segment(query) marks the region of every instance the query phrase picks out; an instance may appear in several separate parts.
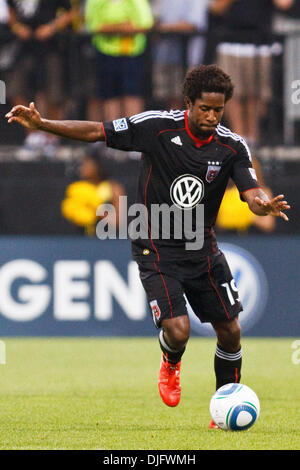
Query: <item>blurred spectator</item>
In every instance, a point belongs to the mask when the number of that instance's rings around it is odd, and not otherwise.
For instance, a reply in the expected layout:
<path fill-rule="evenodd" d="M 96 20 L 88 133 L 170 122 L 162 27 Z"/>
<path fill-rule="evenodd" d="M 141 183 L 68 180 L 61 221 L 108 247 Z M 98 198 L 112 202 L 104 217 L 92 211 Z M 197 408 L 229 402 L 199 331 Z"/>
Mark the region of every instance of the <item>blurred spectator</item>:
<path fill-rule="evenodd" d="M 99 219 L 96 214 L 98 206 L 102 204 L 109 203 L 114 205 L 116 218 L 112 218 L 114 214 L 110 213 L 107 217 L 111 217 L 109 223 L 113 223 L 117 229 L 119 218 L 119 197 L 124 194 L 124 189 L 119 183 L 109 178 L 105 171 L 104 156 L 97 146 L 90 146 L 90 147 L 79 167 L 79 171 L 80 181 L 74 182 L 67 187 L 65 197 L 61 207 L 63 216 L 73 224 L 80 227 L 80 231 L 86 235 L 91 236 L 95 236 L 96 225 Z"/>
<path fill-rule="evenodd" d="M 294 100 L 293 93 L 291 99 L 291 89 L 295 84 L 299 84 L 300 42 L 300 2 L 295 0 L 293 5 L 288 11 L 278 11 L 275 15 L 273 24 L 274 30 L 277 34 L 281 35 L 284 46 L 284 51 L 281 64 L 282 70 L 282 79 L 277 90 L 278 95 L 283 97 L 282 111 L 281 114 L 283 119 L 282 123 L 283 137 L 284 143 L 288 145 L 296 145 L 300 143 L 300 116 L 299 99 Z M 297 97 L 300 96 L 297 89 Z"/>
<path fill-rule="evenodd" d="M 200 36 L 193 37 L 189 39 L 185 35 L 199 31 L 205 32 L 207 27 L 208 0 L 161 0 L 155 5 L 156 23 L 155 29 L 160 35 L 154 43 L 153 58 L 153 94 L 155 99 L 164 107 L 171 109 L 179 109 L 183 106 L 182 99 L 182 92 L 181 87 L 187 67 L 188 68 L 201 64 L 204 54 L 205 38 Z"/>
<path fill-rule="evenodd" d="M 216 223 L 216 229 L 223 233 L 247 234 L 252 232 L 259 233 L 269 233 L 275 231 L 275 217 L 269 215 L 263 217 L 257 216 L 251 212 L 247 204 L 241 200 L 240 193 L 234 184 L 231 179 L 226 189 L 220 208 Z M 270 188 L 265 185 L 260 165 L 257 159 L 253 157 L 252 160 L 253 167 L 256 173 L 258 182 L 265 193 L 271 198 L 272 196 L 272 192 Z"/>
<path fill-rule="evenodd" d="M 9 16 L 7 1 L 8 0 L 0 0 L 0 22 L 1 24 L 5 24 L 8 22 Z"/>
<path fill-rule="evenodd" d="M 7 81 L 6 76 L 3 75 L 11 68 L 15 61 L 14 59 L 17 53 L 18 45 L 17 47 L 16 41 L 12 41 L 12 34 L 8 25 L 9 19 L 9 12 L 7 2 L 7 0 L 0 0 L 0 69 L 1 77 L 6 83 Z"/>
<path fill-rule="evenodd" d="M 291 7 L 294 0 L 236 0 L 212 0 L 210 8 L 212 14 L 222 17 L 222 28 L 224 32 L 221 43 L 217 46 L 217 59 L 218 65 L 231 75 L 235 88 L 234 96 L 226 109 L 226 115 L 229 125 L 233 131 L 243 136 L 249 144 L 254 146 L 259 143 L 260 136 L 259 131 L 260 119 L 265 116 L 272 96 L 271 79 L 272 45 L 272 18 L 275 7 L 285 10 Z"/>
<path fill-rule="evenodd" d="M 70 0 L 70 4 L 71 4 L 73 10 L 72 21 L 72 29 L 77 32 L 83 31 L 85 26 L 84 15 L 85 0 Z"/>
<path fill-rule="evenodd" d="M 124 115 L 128 116 L 141 112 L 144 107 L 143 95 L 144 65 L 144 54 L 147 39 L 145 33 L 153 26 L 153 17 L 148 0 L 87 0 L 85 11 L 86 24 L 89 31 L 94 33 L 92 42 L 97 51 L 97 85 L 99 97 L 103 99 L 104 120 L 115 119 Z"/>
<path fill-rule="evenodd" d="M 28 105 L 28 101 L 36 101 L 38 107 L 42 113 L 51 119 L 61 119 L 63 115 L 64 89 L 64 69 L 63 58 L 58 46 L 57 33 L 65 29 L 72 22 L 72 10 L 69 0 L 7 0 L 9 11 L 9 25 L 13 33 L 18 40 L 20 48 L 16 62 L 9 81 L 7 92 L 12 104 L 23 104 Z M 26 140 L 26 144 L 37 146 L 44 145 L 50 139 L 42 133 L 30 133 Z"/>

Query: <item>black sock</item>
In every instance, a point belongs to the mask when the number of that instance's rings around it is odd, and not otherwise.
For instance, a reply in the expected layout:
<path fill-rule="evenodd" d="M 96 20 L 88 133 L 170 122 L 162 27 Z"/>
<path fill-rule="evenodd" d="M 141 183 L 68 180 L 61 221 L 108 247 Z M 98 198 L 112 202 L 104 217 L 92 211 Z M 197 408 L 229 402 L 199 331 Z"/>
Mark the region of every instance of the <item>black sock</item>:
<path fill-rule="evenodd" d="M 176 350 L 171 348 L 167 343 L 164 337 L 163 330 L 161 330 L 158 337 L 161 350 L 162 350 L 164 360 L 169 362 L 170 363 L 175 364 L 179 362 L 180 362 L 182 356 L 185 351 L 186 347 L 185 346 L 180 350 Z"/>
<path fill-rule="evenodd" d="M 228 383 L 239 383 L 241 376 L 242 356 L 242 352 L 241 348 L 237 353 L 229 353 L 224 350 L 217 344 L 214 362 L 214 366 L 216 378 L 216 389 Z"/>

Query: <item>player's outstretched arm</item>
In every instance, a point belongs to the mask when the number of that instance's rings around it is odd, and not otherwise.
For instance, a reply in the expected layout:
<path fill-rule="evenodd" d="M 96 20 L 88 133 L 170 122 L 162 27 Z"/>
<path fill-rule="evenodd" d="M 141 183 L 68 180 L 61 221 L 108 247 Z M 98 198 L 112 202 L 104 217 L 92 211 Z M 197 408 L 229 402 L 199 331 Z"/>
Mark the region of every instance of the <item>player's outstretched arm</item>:
<path fill-rule="evenodd" d="M 84 121 L 62 120 L 48 120 L 43 118 L 42 119 L 33 102 L 27 107 L 20 105 L 15 106 L 5 115 L 8 120 L 8 123 L 16 122 L 30 130 L 40 130 L 55 134 L 64 137 L 89 142 L 104 141 L 105 139 L 104 130 L 100 122 Z"/>
<path fill-rule="evenodd" d="M 259 188 L 255 188 L 247 191 L 243 193 L 243 197 L 247 202 L 251 211 L 257 215 L 262 216 L 268 215 L 277 216 L 282 218 L 286 221 L 290 220 L 285 213 L 285 211 L 290 209 L 290 206 L 287 202 L 282 194 L 270 199 L 269 198 L 264 191 Z"/>

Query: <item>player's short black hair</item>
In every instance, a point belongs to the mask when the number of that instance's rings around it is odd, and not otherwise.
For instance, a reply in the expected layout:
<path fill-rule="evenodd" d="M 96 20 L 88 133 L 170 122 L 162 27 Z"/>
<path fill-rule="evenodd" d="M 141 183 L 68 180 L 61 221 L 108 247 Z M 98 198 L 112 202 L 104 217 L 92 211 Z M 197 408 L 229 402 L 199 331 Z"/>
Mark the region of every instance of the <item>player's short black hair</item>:
<path fill-rule="evenodd" d="M 216 65 L 201 65 L 189 71 L 186 75 L 183 85 L 183 93 L 184 99 L 190 99 L 193 104 L 197 98 L 201 98 L 203 92 L 210 92 L 221 93 L 225 95 L 225 103 L 232 97 L 234 88 L 229 75 Z"/>

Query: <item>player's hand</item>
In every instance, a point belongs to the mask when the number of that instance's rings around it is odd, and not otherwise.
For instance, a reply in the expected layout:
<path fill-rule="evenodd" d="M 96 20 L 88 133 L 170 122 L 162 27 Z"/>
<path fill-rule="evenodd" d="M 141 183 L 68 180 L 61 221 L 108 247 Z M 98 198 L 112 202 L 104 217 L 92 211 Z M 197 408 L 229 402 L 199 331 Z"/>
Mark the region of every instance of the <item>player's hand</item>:
<path fill-rule="evenodd" d="M 4 116 L 8 119 L 8 123 L 16 122 L 20 124 L 26 128 L 30 130 L 35 130 L 39 129 L 42 123 L 41 117 L 39 112 L 37 111 L 33 102 L 31 102 L 28 108 L 22 105 L 18 105 L 14 107 Z"/>
<path fill-rule="evenodd" d="M 287 201 L 284 200 L 284 194 L 283 196 L 282 194 L 275 197 L 268 201 L 264 201 L 264 200 L 257 196 L 255 197 L 255 201 L 258 206 L 262 209 L 266 216 L 267 215 L 271 215 L 280 217 L 287 221 L 289 220 L 287 216 L 284 212 L 285 211 L 290 209 L 290 205 L 288 205 Z"/>

